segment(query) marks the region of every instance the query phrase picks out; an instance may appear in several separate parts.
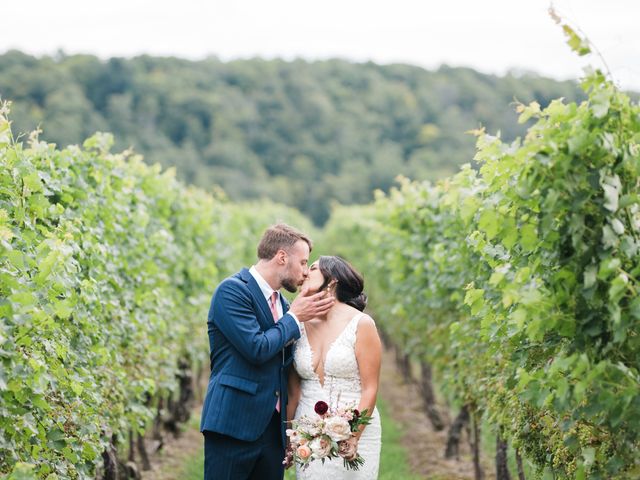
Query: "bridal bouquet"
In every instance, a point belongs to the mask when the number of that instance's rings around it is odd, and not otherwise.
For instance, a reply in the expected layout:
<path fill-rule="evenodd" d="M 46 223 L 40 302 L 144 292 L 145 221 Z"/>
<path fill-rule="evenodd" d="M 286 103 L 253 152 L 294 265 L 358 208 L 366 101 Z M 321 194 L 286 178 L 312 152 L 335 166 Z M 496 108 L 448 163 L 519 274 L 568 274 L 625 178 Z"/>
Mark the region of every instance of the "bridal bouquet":
<path fill-rule="evenodd" d="M 330 408 L 326 402 L 318 401 L 315 405 L 314 409 L 317 415 L 311 416 L 303 416 L 292 421 L 292 428 L 286 430 L 289 442 L 283 464 L 290 465 L 295 462 L 304 469 L 314 460 L 320 459 L 324 463 L 325 459 L 342 458 L 346 469 L 358 470 L 364 463 L 364 459 L 355 451 L 355 444 L 349 441 L 358 430 L 360 426 L 369 424 L 372 417 L 367 415 L 367 410 L 360 412 L 354 407 Z"/>

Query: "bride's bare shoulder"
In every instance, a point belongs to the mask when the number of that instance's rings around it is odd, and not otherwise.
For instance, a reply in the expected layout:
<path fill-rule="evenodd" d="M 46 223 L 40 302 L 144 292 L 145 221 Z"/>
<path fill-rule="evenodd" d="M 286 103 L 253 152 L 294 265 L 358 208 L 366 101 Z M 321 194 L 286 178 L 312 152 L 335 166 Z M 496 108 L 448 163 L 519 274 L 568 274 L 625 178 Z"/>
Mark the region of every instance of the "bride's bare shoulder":
<path fill-rule="evenodd" d="M 379 354 L 381 347 L 381 340 L 374 320 L 371 316 L 364 314 L 359 318 L 356 330 L 356 348 L 365 349 L 367 356 L 377 351 Z"/>
<path fill-rule="evenodd" d="M 364 328 L 365 329 L 371 329 L 376 330 L 376 326 L 375 321 L 371 316 L 367 314 L 363 314 L 360 318 L 358 322 L 358 329 Z"/>
<path fill-rule="evenodd" d="M 345 311 L 344 309 L 343 317 L 346 322 L 349 322 L 353 320 L 357 317 L 359 317 L 358 322 L 358 329 L 362 325 L 373 326 L 375 329 L 375 322 L 371 316 L 349 305 L 344 305 Z"/>

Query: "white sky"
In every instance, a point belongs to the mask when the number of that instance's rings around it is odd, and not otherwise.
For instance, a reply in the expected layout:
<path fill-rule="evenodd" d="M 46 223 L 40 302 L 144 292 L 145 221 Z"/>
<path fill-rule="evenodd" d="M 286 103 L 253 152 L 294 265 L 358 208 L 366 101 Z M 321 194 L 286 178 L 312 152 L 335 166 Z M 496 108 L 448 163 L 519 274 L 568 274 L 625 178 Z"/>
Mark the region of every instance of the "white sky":
<path fill-rule="evenodd" d="M 357 61 L 374 61 L 378 63 L 408 63 L 433 69 L 444 63 L 453 66 L 469 66 L 485 72 L 501 74 L 511 69 L 528 70 L 556 78 L 578 78 L 587 62 L 600 66 L 598 58 L 578 59 L 565 44 L 563 33 L 547 14 L 549 0 L 315 0 L 141 0 L 21 0 L 2 2 L 0 24 L 0 52 L 15 48 L 34 54 L 52 54 L 61 48 L 67 53 L 92 53 L 104 58 L 112 56 L 133 56 L 138 54 L 173 55 L 194 59 L 215 55 L 224 60 L 255 57 L 292 59 L 300 56 L 309 60 L 336 57 Z M 616 81 L 623 87 L 640 91 L 640 0 L 555 0 L 557 10 L 585 32 L 603 54 Z"/>

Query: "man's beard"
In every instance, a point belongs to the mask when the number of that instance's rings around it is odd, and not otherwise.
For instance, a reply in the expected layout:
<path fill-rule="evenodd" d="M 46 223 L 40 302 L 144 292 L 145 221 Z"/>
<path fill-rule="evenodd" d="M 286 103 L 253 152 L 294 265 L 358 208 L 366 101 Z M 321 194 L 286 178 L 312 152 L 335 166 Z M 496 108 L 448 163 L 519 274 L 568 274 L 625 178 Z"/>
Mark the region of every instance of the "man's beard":
<path fill-rule="evenodd" d="M 288 292 L 293 293 L 297 292 L 298 288 L 297 282 L 293 278 L 289 277 L 286 277 L 281 280 L 281 284 Z"/>

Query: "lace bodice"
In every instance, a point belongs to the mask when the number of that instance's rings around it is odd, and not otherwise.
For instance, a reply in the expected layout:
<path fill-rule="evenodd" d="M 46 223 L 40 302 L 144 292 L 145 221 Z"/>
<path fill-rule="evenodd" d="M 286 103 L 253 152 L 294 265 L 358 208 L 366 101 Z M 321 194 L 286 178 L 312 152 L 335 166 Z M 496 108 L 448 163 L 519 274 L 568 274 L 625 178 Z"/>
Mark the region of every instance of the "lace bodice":
<path fill-rule="evenodd" d="M 301 379 L 301 393 L 295 416 L 314 415 L 314 404 L 321 399 L 332 407 L 350 405 L 358 406 L 361 394 L 361 380 L 355 350 L 358 323 L 364 314 L 358 313 L 349 322 L 341 333 L 330 345 L 325 355 L 324 364 L 324 383 L 313 368 L 314 362 L 314 354 L 303 326 L 300 339 L 296 343 L 294 353 L 294 367 Z M 340 460 L 336 459 L 323 464 L 319 461 L 313 463 L 304 471 L 297 470 L 297 479 L 330 480 L 355 479 L 368 480 L 377 478 L 379 461 L 381 435 L 379 413 L 374 409 L 372 423 L 367 426 L 359 442 L 358 450 L 365 460 L 365 465 L 358 471 L 347 471 Z"/>
<path fill-rule="evenodd" d="M 358 321 L 364 314 L 359 314 L 352 318 L 344 329 L 328 348 L 324 361 L 323 380 L 313 368 L 314 362 L 322 359 L 314 358 L 314 354 L 303 326 L 301 340 L 297 342 L 294 354 L 295 368 L 303 382 L 316 383 L 319 388 L 332 396 L 331 400 L 335 401 L 338 393 L 349 392 L 359 397 L 361 390 L 360 376 L 355 351 L 356 334 Z"/>

